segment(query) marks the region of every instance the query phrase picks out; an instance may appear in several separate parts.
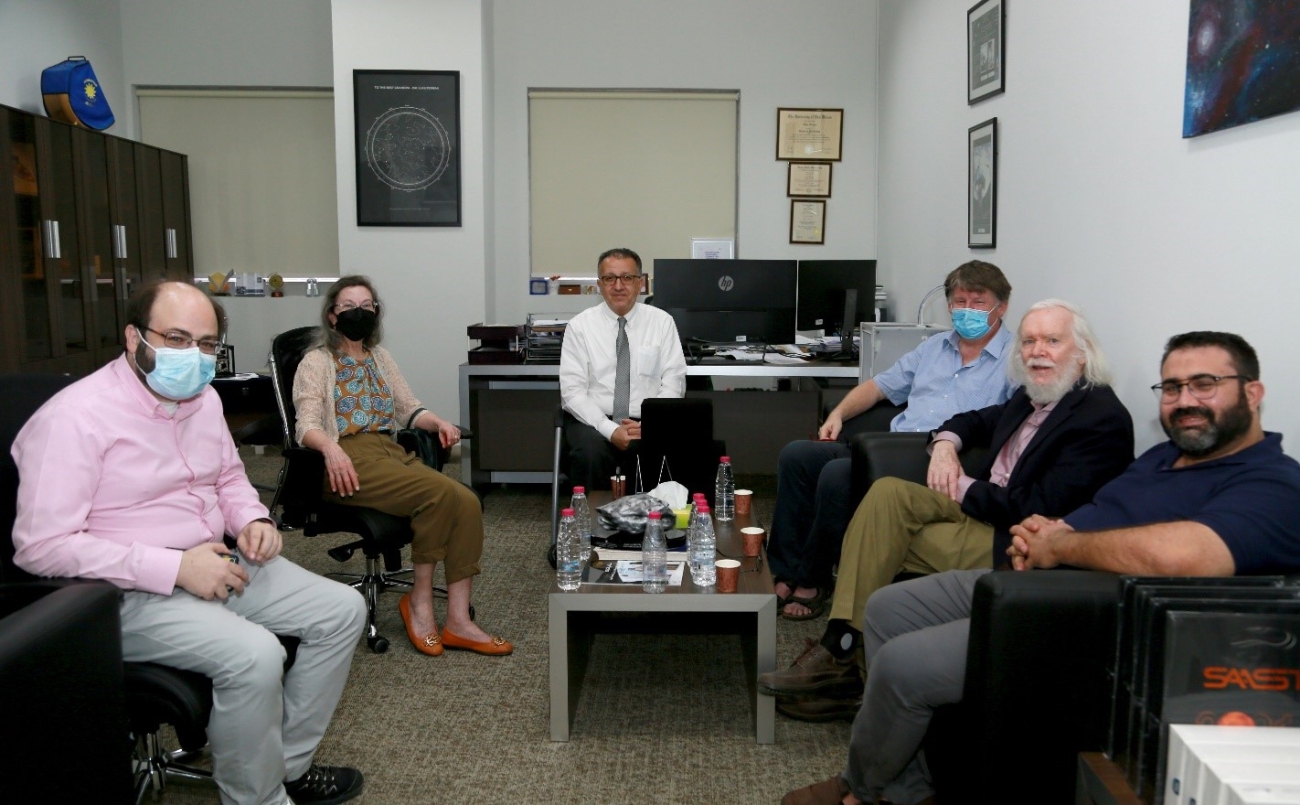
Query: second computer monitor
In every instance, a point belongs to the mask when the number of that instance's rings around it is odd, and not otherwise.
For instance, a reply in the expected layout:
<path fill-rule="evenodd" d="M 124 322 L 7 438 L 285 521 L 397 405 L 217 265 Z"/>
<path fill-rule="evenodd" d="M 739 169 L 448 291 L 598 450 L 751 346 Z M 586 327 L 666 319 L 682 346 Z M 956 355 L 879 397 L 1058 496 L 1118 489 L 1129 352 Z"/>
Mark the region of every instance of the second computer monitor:
<path fill-rule="evenodd" d="M 655 259 L 653 281 L 654 305 L 673 315 L 681 339 L 723 343 L 749 343 L 782 344 L 793 343 L 795 335 L 795 295 L 797 284 L 797 262 L 793 260 L 719 260 Z"/>
<path fill-rule="evenodd" d="M 876 273 L 876 260 L 856 259 L 852 260 L 800 260 L 798 274 L 798 301 L 797 326 L 799 330 L 822 330 L 828 335 L 852 332 L 860 321 L 875 321 Z M 850 291 L 856 292 L 856 300 L 849 314 L 849 321 L 845 322 L 846 302 Z"/>

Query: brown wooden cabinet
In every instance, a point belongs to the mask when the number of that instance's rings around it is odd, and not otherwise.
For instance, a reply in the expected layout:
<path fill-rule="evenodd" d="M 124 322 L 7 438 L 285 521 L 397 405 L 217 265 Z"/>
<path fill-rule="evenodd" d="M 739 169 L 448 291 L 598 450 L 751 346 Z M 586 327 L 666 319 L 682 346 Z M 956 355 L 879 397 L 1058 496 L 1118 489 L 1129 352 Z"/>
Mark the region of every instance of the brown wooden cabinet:
<path fill-rule="evenodd" d="M 56 122 L 18 110 L 0 106 L 0 167 L 0 371 L 68 372 L 80 376 L 115 358 L 122 351 L 126 301 L 133 288 L 143 280 L 160 275 L 188 281 L 193 277 L 186 156 Z"/>

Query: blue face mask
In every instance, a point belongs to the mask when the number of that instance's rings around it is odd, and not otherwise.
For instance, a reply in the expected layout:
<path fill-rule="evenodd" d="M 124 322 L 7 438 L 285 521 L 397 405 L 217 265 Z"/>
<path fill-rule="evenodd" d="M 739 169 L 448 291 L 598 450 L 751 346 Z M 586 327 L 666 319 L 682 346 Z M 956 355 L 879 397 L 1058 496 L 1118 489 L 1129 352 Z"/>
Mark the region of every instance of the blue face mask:
<path fill-rule="evenodd" d="M 989 312 L 970 308 L 958 308 L 951 311 L 951 315 L 954 329 L 962 338 L 970 340 L 978 339 L 987 334 L 991 328 L 988 321 Z"/>
<path fill-rule="evenodd" d="M 162 396 L 175 401 L 185 400 L 197 396 L 215 378 L 216 356 L 202 353 L 197 346 L 186 349 L 176 349 L 165 347 L 156 347 L 142 339 L 143 343 L 153 351 L 155 356 L 155 368 L 144 376 L 150 388 Z"/>

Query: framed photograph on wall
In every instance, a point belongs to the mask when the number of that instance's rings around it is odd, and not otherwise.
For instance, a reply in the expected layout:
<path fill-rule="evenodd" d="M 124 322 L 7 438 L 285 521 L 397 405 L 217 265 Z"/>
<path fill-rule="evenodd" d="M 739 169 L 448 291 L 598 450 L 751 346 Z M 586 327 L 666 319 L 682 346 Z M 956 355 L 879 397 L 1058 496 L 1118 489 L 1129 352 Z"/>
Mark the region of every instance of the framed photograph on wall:
<path fill-rule="evenodd" d="M 843 109 L 785 108 L 778 108 L 776 160 L 801 160 L 840 161 L 843 120 Z"/>
<path fill-rule="evenodd" d="M 788 164 L 787 197 L 831 198 L 831 189 L 833 164 L 828 162 L 797 162 L 793 161 Z"/>
<path fill-rule="evenodd" d="M 968 104 L 972 104 L 997 94 L 1004 92 L 1005 49 L 1004 32 L 1004 0 L 981 0 L 967 12 L 968 82 Z"/>
<path fill-rule="evenodd" d="M 996 244 L 997 158 L 997 118 L 993 118 L 968 129 L 968 247 L 973 248 L 993 248 Z"/>
<path fill-rule="evenodd" d="M 826 201 L 794 199 L 791 203 L 790 235 L 789 240 L 791 244 L 817 245 L 824 244 L 826 209 Z"/>
<path fill-rule="evenodd" d="M 461 226 L 461 198 L 459 106 L 459 71 L 416 71 L 354 70 L 354 100 L 358 226 Z"/>

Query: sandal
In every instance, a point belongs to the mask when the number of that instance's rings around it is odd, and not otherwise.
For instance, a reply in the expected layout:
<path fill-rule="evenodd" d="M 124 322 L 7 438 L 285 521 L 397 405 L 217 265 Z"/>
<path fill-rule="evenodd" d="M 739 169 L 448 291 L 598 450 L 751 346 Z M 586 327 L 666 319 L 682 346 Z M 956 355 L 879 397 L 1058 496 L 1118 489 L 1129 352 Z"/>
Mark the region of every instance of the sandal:
<path fill-rule="evenodd" d="M 774 592 L 776 599 L 777 609 L 778 613 L 782 612 L 785 606 L 790 600 L 790 596 L 784 596 Z M 792 591 L 795 589 L 794 585 L 789 582 L 782 579 L 773 579 L 774 590 L 776 584 L 785 583 Z"/>
<path fill-rule="evenodd" d="M 816 594 L 811 597 L 798 596 L 793 594 L 787 598 L 787 603 L 799 604 L 809 609 L 809 613 L 801 615 L 790 615 L 786 613 L 783 604 L 780 610 L 780 616 L 788 620 L 797 621 L 813 620 L 821 616 L 825 611 L 829 597 L 828 591 L 824 588 L 819 588 Z"/>

